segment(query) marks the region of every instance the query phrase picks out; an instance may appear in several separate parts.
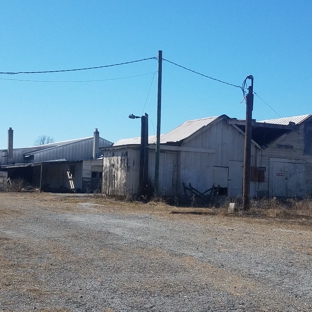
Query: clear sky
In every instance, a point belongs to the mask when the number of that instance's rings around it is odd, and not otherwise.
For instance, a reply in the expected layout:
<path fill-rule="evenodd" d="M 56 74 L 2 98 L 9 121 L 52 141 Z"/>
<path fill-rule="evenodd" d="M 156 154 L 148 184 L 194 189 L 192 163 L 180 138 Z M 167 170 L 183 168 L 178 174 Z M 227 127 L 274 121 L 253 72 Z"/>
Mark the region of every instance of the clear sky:
<path fill-rule="evenodd" d="M 83 0 L 0 0 L 0 72 L 37 71 L 80 68 L 115 64 L 158 56 L 158 50 L 163 50 L 163 58 L 208 76 L 239 86 L 250 73 L 254 76 L 254 90 L 261 99 L 255 95 L 253 118 L 258 120 L 292 116 L 312 113 L 312 0 L 306 0 L 213 0 Z M 39 136 L 46 135 L 60 141 L 92 136 L 96 127 L 100 132 L 100 136 L 111 141 L 140 135 L 140 121 L 127 118 L 130 113 L 137 115 L 149 113 L 149 134 L 156 134 L 157 82 L 157 60 L 153 59 L 127 65 L 85 71 L 45 74 L 0 75 L 0 103 L 1 107 L 0 148 L 7 148 L 7 129 L 12 126 L 14 133 L 14 147 L 31 147 Z M 161 132 L 165 133 L 187 120 L 224 114 L 244 120 L 246 106 L 240 89 L 194 74 L 164 60 L 163 67 Z"/>

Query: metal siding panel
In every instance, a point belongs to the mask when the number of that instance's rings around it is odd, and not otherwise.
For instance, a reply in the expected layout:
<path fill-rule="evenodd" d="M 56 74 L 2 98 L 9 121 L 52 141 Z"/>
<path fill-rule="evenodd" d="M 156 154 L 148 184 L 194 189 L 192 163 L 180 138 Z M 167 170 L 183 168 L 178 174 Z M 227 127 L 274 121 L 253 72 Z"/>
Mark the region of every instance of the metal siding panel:
<path fill-rule="evenodd" d="M 176 181 L 176 172 L 177 168 L 176 157 L 176 153 L 169 152 L 165 152 L 160 154 L 160 169 L 159 176 L 160 174 L 159 183 L 160 181 L 159 189 L 162 195 L 165 196 L 173 196 L 175 195 Z"/>
<path fill-rule="evenodd" d="M 228 176 L 229 168 L 227 167 L 214 167 L 214 174 L 213 183 L 215 187 L 219 186 L 225 188 L 229 187 L 228 186 Z"/>
<path fill-rule="evenodd" d="M 305 165 L 302 163 L 298 163 L 290 161 L 284 160 L 270 159 L 270 196 L 297 197 L 303 197 L 305 194 L 305 190 L 304 175 Z"/>
<path fill-rule="evenodd" d="M 230 161 L 229 164 L 229 178 L 228 191 L 228 195 L 231 197 L 240 197 L 242 196 L 243 176 L 243 162 L 241 161 Z"/>

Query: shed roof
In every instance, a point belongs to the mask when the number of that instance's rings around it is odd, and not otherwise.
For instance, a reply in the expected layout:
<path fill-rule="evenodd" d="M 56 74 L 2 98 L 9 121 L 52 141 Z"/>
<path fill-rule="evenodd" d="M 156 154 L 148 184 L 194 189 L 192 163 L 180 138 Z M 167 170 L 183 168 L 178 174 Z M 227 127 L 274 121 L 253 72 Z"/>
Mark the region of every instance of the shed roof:
<path fill-rule="evenodd" d="M 141 142 L 141 137 L 137 137 L 133 138 L 121 139 L 114 143 L 113 145 L 114 147 L 116 146 L 133 145 L 139 145 Z M 148 137 L 148 143 L 151 144 L 155 144 L 156 140 L 156 136 L 154 135 Z"/>
<path fill-rule="evenodd" d="M 160 142 L 161 144 L 172 143 L 177 143 L 189 137 L 198 131 L 202 128 L 212 123 L 217 119 L 226 115 L 218 116 L 209 117 L 187 121 L 165 134 L 161 135 Z M 137 138 L 122 139 L 116 142 L 113 146 L 131 145 L 135 145 L 140 144 L 140 137 L 135 137 Z M 156 135 L 151 135 L 153 136 L 149 136 L 148 143 L 151 144 L 156 144 Z"/>
<path fill-rule="evenodd" d="M 252 132 L 252 140 L 260 146 L 265 146 L 282 135 L 293 130 L 295 125 L 299 125 L 311 117 L 311 114 L 304 115 L 258 121 L 257 122 L 253 121 Z M 245 120 L 238 120 L 234 118 L 231 119 L 226 115 L 209 117 L 187 121 L 165 134 L 161 135 L 160 142 L 162 144 L 178 144 L 182 141 L 191 136 L 204 127 L 205 127 L 219 119 L 228 118 L 230 124 L 237 126 L 243 133 L 245 130 Z M 123 139 L 116 142 L 113 146 L 140 145 L 140 137 L 135 138 Z M 149 144 L 156 144 L 156 136 L 149 136 Z"/>
<path fill-rule="evenodd" d="M 220 117 L 224 116 L 226 115 L 221 115 L 223 116 L 216 116 L 203 118 L 199 119 L 191 120 L 185 122 L 167 133 L 161 136 L 160 144 L 161 143 L 163 144 L 168 143 L 176 143 L 181 141 L 189 137 L 198 131 L 202 128 L 210 124 Z"/>
<path fill-rule="evenodd" d="M 287 117 L 275 119 L 271 119 L 259 121 L 257 122 L 263 123 L 276 124 L 283 125 L 287 125 L 291 123 L 293 123 L 297 125 L 300 124 L 312 116 L 311 114 L 307 114 L 305 115 L 301 115 L 297 116 Z"/>

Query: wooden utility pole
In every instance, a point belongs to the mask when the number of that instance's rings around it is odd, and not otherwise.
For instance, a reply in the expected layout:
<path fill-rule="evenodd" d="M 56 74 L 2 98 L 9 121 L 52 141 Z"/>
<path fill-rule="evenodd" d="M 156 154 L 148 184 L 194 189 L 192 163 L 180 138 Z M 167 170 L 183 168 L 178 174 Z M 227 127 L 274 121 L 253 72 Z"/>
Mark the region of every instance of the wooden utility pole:
<path fill-rule="evenodd" d="M 154 181 L 155 187 L 155 196 L 159 196 L 159 173 L 160 153 L 160 142 L 161 122 L 161 97 L 162 77 L 162 52 L 160 49 L 158 52 L 158 88 L 157 109 L 157 128 L 156 145 L 155 166 L 155 177 Z"/>
<path fill-rule="evenodd" d="M 248 89 L 248 93 L 246 97 L 246 115 L 245 134 L 245 138 L 244 161 L 244 165 L 243 188 L 243 210 L 250 210 L 250 183 L 251 161 L 251 146 L 252 124 L 252 120 L 253 100 L 254 96 L 253 95 L 253 81 L 254 79 L 252 75 L 251 75 L 246 78 L 251 80 L 251 85 Z"/>

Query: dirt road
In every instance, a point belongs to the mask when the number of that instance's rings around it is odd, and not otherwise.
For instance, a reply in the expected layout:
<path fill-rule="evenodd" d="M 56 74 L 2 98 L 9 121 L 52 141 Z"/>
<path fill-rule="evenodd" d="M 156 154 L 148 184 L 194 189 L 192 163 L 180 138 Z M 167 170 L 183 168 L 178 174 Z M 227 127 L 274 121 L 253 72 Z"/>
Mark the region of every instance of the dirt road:
<path fill-rule="evenodd" d="M 312 311 L 312 232 L 310 227 L 297 225 L 291 222 L 212 215 L 171 214 L 173 208 L 160 203 L 139 204 L 106 200 L 95 197 L 22 193 L 0 193 L 0 311 L 221 311 Z"/>

